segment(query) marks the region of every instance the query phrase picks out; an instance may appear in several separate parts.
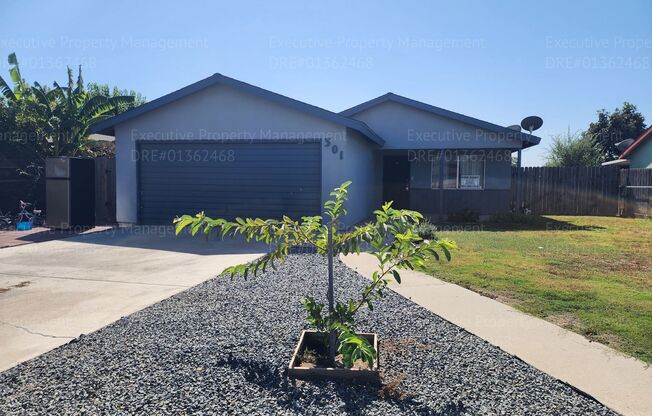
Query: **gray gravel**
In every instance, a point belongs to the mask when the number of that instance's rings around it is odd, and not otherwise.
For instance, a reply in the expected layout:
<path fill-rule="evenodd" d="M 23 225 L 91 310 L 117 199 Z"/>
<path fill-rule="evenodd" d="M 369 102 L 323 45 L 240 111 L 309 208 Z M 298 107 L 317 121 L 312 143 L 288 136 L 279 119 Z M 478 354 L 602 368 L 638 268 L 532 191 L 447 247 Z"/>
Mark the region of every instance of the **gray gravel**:
<path fill-rule="evenodd" d="M 304 312 L 299 301 L 304 293 L 323 298 L 326 282 L 325 260 L 318 255 L 291 255 L 286 264 L 255 279 L 213 279 L 0 374 L 0 414 L 286 414 L 430 414 L 434 415 L 483 414 L 561 414 L 565 415 L 614 414 L 604 406 L 393 292 L 376 305 L 374 317 L 366 310 L 360 314 L 360 329 L 379 332 L 381 337 L 381 366 L 386 384 L 397 384 L 388 397 L 380 397 L 377 386 L 328 382 L 288 383 L 284 373 L 299 333 L 304 326 Z M 356 296 L 366 283 L 359 275 L 338 262 L 336 266 L 337 296 L 344 298 Z"/>

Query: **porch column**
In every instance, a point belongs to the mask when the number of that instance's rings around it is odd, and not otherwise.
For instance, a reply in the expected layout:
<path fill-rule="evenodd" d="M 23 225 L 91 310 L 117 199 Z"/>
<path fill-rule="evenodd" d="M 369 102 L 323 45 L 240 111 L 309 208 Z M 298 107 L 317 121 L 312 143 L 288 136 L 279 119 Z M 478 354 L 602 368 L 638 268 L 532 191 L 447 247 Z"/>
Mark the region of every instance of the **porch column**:
<path fill-rule="evenodd" d="M 445 157 L 445 151 L 441 150 L 439 153 L 439 167 L 438 165 L 439 171 L 438 181 L 439 191 L 439 219 L 442 220 L 444 219 L 444 194 L 443 183 L 444 179 Z"/>

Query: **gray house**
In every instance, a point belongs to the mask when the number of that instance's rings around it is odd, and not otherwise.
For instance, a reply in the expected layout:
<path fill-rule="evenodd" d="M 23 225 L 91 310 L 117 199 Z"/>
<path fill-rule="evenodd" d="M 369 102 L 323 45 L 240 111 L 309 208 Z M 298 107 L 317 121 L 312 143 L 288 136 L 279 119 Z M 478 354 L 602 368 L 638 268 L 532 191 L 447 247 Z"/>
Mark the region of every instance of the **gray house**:
<path fill-rule="evenodd" d="M 418 210 L 428 215 L 442 217 L 466 209 L 485 215 L 508 211 L 510 207 L 511 152 L 540 143 L 537 137 L 422 103 L 390 93 L 339 113 L 334 113 L 219 74 L 215 75 L 92 126 L 91 132 L 114 136 L 116 144 L 117 220 L 122 223 L 167 224 L 178 214 L 206 211 L 207 215 L 225 217 L 243 216 L 266 217 L 317 215 L 332 189 L 347 180 L 353 181 L 347 223 L 352 224 L 365 220 L 383 200 L 394 200 L 396 206 Z"/>

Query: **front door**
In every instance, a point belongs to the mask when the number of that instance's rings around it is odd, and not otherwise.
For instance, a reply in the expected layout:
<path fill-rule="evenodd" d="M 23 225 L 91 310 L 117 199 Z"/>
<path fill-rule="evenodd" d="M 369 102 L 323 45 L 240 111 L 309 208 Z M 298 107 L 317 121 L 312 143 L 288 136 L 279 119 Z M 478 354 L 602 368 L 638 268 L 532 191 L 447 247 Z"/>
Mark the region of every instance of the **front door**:
<path fill-rule="evenodd" d="M 409 209 L 410 205 L 409 200 L 409 192 L 410 164 L 407 155 L 393 155 L 389 156 L 384 156 L 383 163 L 383 202 L 394 201 L 392 207 L 399 209 Z"/>

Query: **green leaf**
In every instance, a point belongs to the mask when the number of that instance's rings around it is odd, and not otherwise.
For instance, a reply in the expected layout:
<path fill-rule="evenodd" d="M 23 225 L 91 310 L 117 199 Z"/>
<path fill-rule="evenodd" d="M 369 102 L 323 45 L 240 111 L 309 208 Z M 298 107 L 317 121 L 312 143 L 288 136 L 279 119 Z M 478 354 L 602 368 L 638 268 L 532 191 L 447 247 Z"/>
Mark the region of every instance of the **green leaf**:
<path fill-rule="evenodd" d="M 449 249 L 444 245 L 441 246 L 443 252 L 444 252 L 446 258 L 449 262 L 451 259 L 451 255 Z"/>
<path fill-rule="evenodd" d="M 194 221 L 193 217 L 185 216 L 184 217 L 176 219 L 175 218 L 176 227 L 175 231 L 175 235 L 178 235 L 183 229 Z"/>
<path fill-rule="evenodd" d="M 392 273 L 395 279 L 399 284 L 401 283 L 401 279 L 400 275 L 397 270 L 392 270 Z"/>
<path fill-rule="evenodd" d="M 17 98 L 12 90 L 7 84 L 4 79 L 0 76 L 0 93 L 8 100 L 13 102 L 17 100 Z"/>

